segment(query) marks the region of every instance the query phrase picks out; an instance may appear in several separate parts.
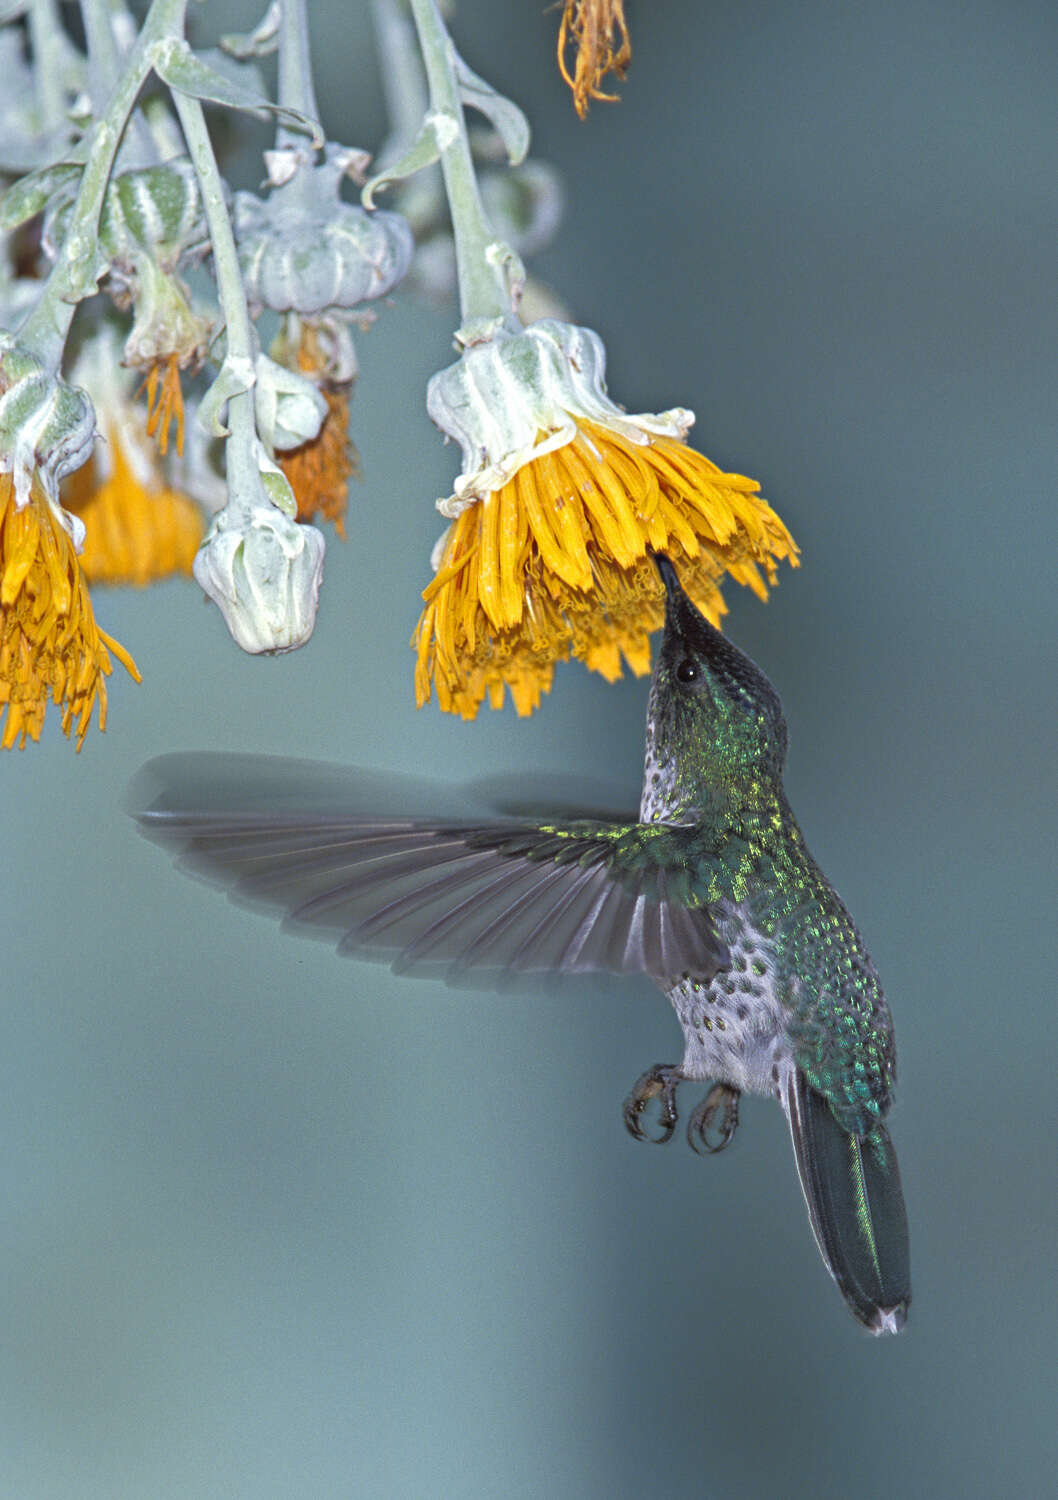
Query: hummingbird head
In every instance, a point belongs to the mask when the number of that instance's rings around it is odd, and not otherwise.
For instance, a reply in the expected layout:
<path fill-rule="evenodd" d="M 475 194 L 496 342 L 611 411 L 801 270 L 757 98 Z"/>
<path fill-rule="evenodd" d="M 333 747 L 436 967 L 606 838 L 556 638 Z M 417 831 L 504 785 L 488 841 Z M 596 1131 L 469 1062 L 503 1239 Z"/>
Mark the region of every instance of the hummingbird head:
<path fill-rule="evenodd" d="M 670 559 L 660 554 L 654 557 L 667 594 L 664 634 L 653 677 L 648 716 L 648 737 L 654 760 L 678 768 L 683 800 L 693 800 L 694 788 L 745 788 L 748 782 L 781 780 L 787 745 L 787 731 L 779 696 L 759 668 L 707 621 L 685 593 Z"/>

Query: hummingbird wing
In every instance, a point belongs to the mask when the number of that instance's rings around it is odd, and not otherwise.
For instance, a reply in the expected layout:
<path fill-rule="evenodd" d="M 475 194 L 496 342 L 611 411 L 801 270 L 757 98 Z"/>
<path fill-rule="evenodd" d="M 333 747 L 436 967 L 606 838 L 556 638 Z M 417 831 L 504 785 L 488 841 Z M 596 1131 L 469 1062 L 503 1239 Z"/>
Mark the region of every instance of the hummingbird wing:
<path fill-rule="evenodd" d="M 179 866 L 226 887 L 238 902 L 282 913 L 291 931 L 335 937 L 341 954 L 388 959 L 396 970 L 426 969 L 458 983 L 473 970 L 504 974 L 599 971 L 648 974 L 667 986 L 687 972 L 706 979 L 730 961 L 693 879 L 688 827 L 568 816 L 560 819 L 483 819 L 464 806 L 444 815 L 422 816 L 387 810 L 424 789 L 364 773 L 259 757 L 189 754 L 164 757 L 144 768 L 131 808 L 145 834 L 177 855 Z"/>

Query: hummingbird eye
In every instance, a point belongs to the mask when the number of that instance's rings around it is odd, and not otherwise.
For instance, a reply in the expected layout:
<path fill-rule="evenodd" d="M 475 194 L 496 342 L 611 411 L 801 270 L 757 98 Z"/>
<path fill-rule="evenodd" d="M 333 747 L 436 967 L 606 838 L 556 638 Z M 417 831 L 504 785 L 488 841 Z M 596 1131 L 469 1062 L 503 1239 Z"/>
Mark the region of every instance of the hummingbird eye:
<path fill-rule="evenodd" d="M 676 677 L 682 683 L 688 684 L 697 681 L 700 676 L 700 670 L 696 662 L 689 656 L 680 661 L 676 668 Z"/>

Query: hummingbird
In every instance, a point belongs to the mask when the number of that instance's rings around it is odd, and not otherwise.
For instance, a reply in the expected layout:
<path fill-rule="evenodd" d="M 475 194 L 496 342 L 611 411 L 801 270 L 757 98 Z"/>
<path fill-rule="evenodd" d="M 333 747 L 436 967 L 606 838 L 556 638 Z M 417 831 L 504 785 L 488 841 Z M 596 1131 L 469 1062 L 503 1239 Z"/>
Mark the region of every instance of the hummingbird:
<path fill-rule="evenodd" d="M 143 833 L 176 854 L 181 868 L 224 886 L 239 903 L 284 913 L 288 929 L 333 938 L 345 955 L 389 959 L 397 972 L 415 968 L 459 984 L 482 972 L 497 981 L 539 972 L 646 974 L 666 993 L 683 1031 L 683 1060 L 651 1067 L 636 1081 L 623 1110 L 631 1135 L 664 1143 L 675 1133 L 681 1085 L 707 1086 L 687 1122 L 688 1140 L 702 1154 L 723 1150 L 734 1138 L 742 1093 L 773 1095 L 785 1113 L 810 1224 L 823 1261 L 854 1316 L 875 1335 L 898 1333 L 911 1303 L 908 1228 L 897 1160 L 886 1124 L 895 1078 L 894 1028 L 878 976 L 852 918 L 808 850 L 783 788 L 787 730 L 778 694 L 755 664 L 705 619 L 686 594 L 670 559 L 655 556 L 666 593 L 664 633 L 649 689 L 643 789 L 638 816 L 539 815 L 487 819 L 462 809 L 449 813 L 409 811 L 406 803 L 432 795 L 354 770 L 252 756 L 173 754 L 149 763 L 132 803 Z"/>

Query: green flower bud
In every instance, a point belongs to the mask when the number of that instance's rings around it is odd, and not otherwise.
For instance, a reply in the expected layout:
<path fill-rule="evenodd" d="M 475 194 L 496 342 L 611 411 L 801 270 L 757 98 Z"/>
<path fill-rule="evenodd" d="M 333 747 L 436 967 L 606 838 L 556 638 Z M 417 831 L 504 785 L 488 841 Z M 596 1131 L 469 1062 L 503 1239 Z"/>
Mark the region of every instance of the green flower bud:
<path fill-rule="evenodd" d="M 219 606 L 235 642 L 247 653 L 274 654 L 297 649 L 308 641 L 314 628 L 325 549 L 324 537 L 314 526 L 298 524 L 265 501 L 247 510 L 227 508 L 215 517 L 193 564 L 194 576 L 207 595 Z"/>

